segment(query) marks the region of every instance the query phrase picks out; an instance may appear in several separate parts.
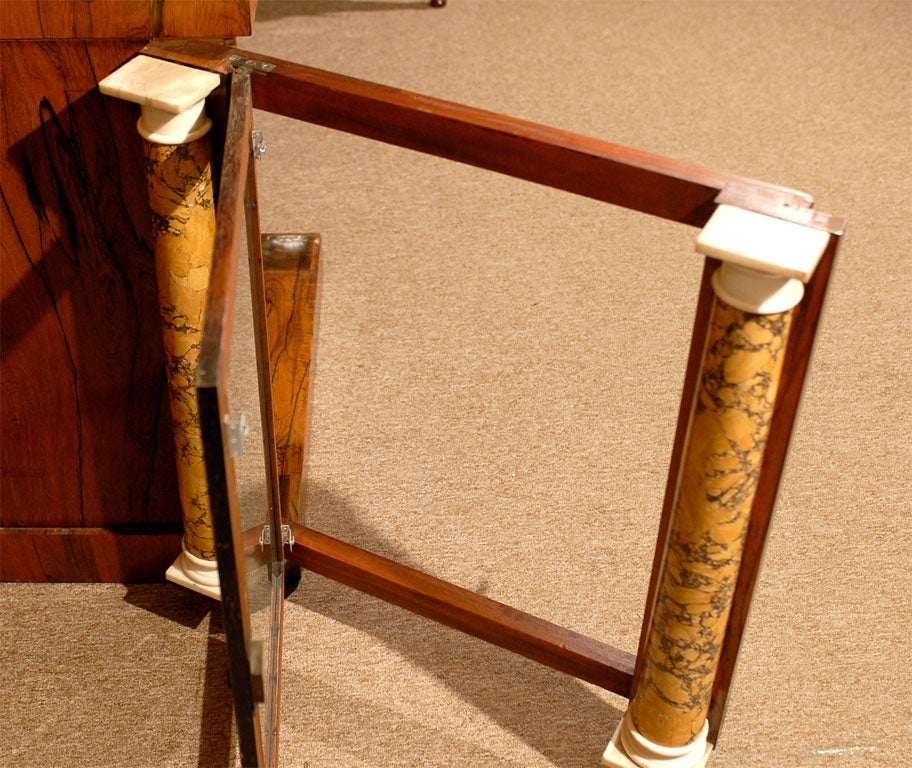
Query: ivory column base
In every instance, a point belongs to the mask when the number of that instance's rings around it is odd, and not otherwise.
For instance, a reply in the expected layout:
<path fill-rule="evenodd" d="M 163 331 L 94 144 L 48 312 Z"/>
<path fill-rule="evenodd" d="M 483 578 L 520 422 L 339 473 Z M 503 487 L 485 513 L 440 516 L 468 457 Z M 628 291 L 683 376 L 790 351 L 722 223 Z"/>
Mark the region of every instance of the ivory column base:
<path fill-rule="evenodd" d="M 166 573 L 167 580 L 217 600 L 221 600 L 220 586 L 216 561 L 203 559 L 195 556 L 182 547 L 182 552 L 168 569 Z"/>
<path fill-rule="evenodd" d="M 603 764 L 609 768 L 705 768 L 713 746 L 707 742 L 708 722 L 705 723 L 697 739 L 686 745 L 679 747 L 666 747 L 653 743 L 637 732 L 627 715 L 620 723 L 602 757 Z"/>

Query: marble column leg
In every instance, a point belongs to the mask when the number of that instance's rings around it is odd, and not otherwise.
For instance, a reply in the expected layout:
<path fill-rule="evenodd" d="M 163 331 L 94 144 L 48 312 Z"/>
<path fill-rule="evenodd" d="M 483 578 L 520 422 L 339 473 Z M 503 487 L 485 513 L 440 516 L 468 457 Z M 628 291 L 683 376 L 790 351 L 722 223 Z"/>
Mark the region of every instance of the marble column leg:
<path fill-rule="evenodd" d="M 707 714 L 742 557 L 744 541 L 766 446 L 793 313 L 829 241 L 829 233 L 805 225 L 730 206 L 719 205 L 696 240 L 697 252 L 723 261 L 713 276 L 714 298 L 695 397 L 690 412 L 674 501 L 641 659 L 641 675 L 626 712 L 602 759 L 611 768 L 702 768 L 709 758 Z"/>
<path fill-rule="evenodd" d="M 176 452 L 178 482 L 184 529 L 182 552 L 165 574 L 169 580 L 209 596 L 220 598 L 213 526 L 204 458 L 195 378 L 205 317 L 216 228 L 211 166 L 210 120 L 205 115 L 205 99 L 221 82 L 216 73 L 139 55 L 99 82 L 101 93 L 142 105 L 137 128 L 145 143 L 149 205 L 152 213 L 154 246 L 170 404 Z"/>
<path fill-rule="evenodd" d="M 704 765 L 708 756 L 707 719 L 713 683 L 737 577 L 746 532 L 767 436 L 792 315 L 791 310 L 773 314 L 757 314 L 738 309 L 715 297 L 698 390 L 691 416 L 667 547 L 649 632 L 643 675 L 613 744 L 605 754 L 605 764 L 622 768 L 629 766 L 689 768 Z"/>
<path fill-rule="evenodd" d="M 215 565 L 215 545 L 204 459 L 195 381 L 197 362 L 204 324 L 215 231 L 215 217 L 210 160 L 211 153 L 209 136 L 185 144 L 167 145 L 146 142 L 149 202 L 153 218 L 153 234 L 163 336 L 184 534 L 182 555 L 168 573 L 169 579 L 206 593 L 219 587 Z"/>

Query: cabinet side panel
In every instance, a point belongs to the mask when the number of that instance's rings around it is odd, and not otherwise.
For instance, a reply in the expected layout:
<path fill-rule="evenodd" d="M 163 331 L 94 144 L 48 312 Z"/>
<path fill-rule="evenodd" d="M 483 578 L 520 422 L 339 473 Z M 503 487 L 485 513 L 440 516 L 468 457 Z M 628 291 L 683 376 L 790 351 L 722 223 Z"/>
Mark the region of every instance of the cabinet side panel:
<path fill-rule="evenodd" d="M 0 400 L 2 415 L 2 525 L 7 526 L 63 527 L 107 527 L 131 524 L 166 524 L 180 520 L 166 410 L 162 408 L 164 375 L 143 162 L 134 106 L 100 96 L 96 82 L 125 61 L 143 44 L 123 41 L 5 42 L 2 60 L 2 240 L 2 372 Z"/>
<path fill-rule="evenodd" d="M 22 39 L 127 38 L 138 39 L 154 37 L 157 33 L 160 0 L 122 0 L 103 2 L 88 0 L 9 0 L 0 4 L 0 37 L 7 39 Z"/>
<path fill-rule="evenodd" d="M 162 29 L 160 37 L 237 37 L 251 35 L 255 12 L 256 0 L 198 0 L 192 4 L 181 0 L 164 0 L 162 11 Z"/>

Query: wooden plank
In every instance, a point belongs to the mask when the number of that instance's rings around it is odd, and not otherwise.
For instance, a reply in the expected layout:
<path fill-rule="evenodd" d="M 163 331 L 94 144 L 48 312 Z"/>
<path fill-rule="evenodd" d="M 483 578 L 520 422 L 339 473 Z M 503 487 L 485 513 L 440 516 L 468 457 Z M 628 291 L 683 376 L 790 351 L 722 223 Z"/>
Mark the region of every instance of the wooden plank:
<path fill-rule="evenodd" d="M 272 394 L 282 519 L 303 523 L 303 486 L 304 464 L 307 448 L 307 431 L 317 296 L 320 239 L 317 234 L 299 235 L 263 235 L 267 316 L 267 333 L 272 374 Z"/>
<path fill-rule="evenodd" d="M 228 75 L 234 68 L 231 61 L 231 54 L 233 49 L 207 41 L 188 39 L 180 40 L 161 40 L 148 43 L 142 50 L 142 54 L 162 58 L 191 66 L 195 66 Z"/>
<path fill-rule="evenodd" d="M 512 176 L 675 221 L 702 227 L 715 207 L 714 199 L 728 184 L 739 180 L 745 187 L 759 185 L 700 166 L 482 110 L 246 52 L 240 54 L 275 65 L 270 73 L 254 75 L 254 103 L 256 108 Z M 791 190 L 777 189 L 770 195 L 781 205 L 798 208 L 812 207 L 810 197 Z"/>
<path fill-rule="evenodd" d="M 148 39 L 157 35 L 160 26 L 159 19 L 161 0 L 70 0 L 8 0 L 0 4 L 0 39 Z"/>
<path fill-rule="evenodd" d="M 167 568 L 180 551 L 182 532 L 179 526 L 172 529 L 153 529 L 131 528 L 116 530 L 93 528 L 0 528 L 0 581 L 37 582 L 162 582 Z"/>
<path fill-rule="evenodd" d="M 717 195 L 731 189 L 730 202 L 737 198 L 753 210 L 829 231 L 840 230 L 843 220 L 813 211 L 813 200 L 808 194 L 682 161 L 440 99 L 313 68 L 260 54 L 201 41 L 161 41 L 149 45 L 143 52 L 217 70 L 232 66 L 234 56 L 256 65 L 252 72 L 255 108 L 513 176 L 690 225 L 703 226 L 715 208 Z"/>
<path fill-rule="evenodd" d="M 195 0 L 191 3 L 184 0 L 164 0 L 161 12 L 161 32 L 155 36 L 187 38 L 200 37 L 223 37 L 227 38 L 251 35 L 257 0 Z"/>
<path fill-rule="evenodd" d="M 632 655 L 518 610 L 300 525 L 291 523 L 295 545 L 285 550 L 288 560 L 316 573 L 416 613 L 623 696 L 629 696 L 634 663 Z"/>

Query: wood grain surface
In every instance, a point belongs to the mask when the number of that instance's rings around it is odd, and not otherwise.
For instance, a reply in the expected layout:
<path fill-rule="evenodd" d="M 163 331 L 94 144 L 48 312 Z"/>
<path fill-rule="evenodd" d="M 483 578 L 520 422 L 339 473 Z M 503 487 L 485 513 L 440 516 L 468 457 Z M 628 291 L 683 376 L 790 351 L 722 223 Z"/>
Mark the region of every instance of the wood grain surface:
<path fill-rule="evenodd" d="M 11 42 L 3 59 L 2 133 L 6 156 L 0 175 L 2 190 L 2 460 L 3 526 L 106 527 L 121 525 L 168 525 L 179 519 L 170 431 L 163 408 L 163 366 L 150 235 L 151 223 L 145 192 L 141 141 L 136 132 L 134 107 L 102 98 L 96 88 L 96 78 L 114 69 L 138 48 L 131 42 L 104 41 L 89 44 L 77 42 Z"/>
<path fill-rule="evenodd" d="M 256 0 L 121 0 L 10 0 L 0 4 L 0 37 L 7 39 L 86 39 L 114 38 L 146 40 L 156 37 L 224 37 L 245 36 L 251 34 Z"/>
<path fill-rule="evenodd" d="M 263 239 L 267 312 L 267 333 L 271 363 L 273 410 L 278 463 L 282 519 L 303 523 L 303 480 L 306 444 L 319 262 L 319 235 L 266 235 Z"/>

